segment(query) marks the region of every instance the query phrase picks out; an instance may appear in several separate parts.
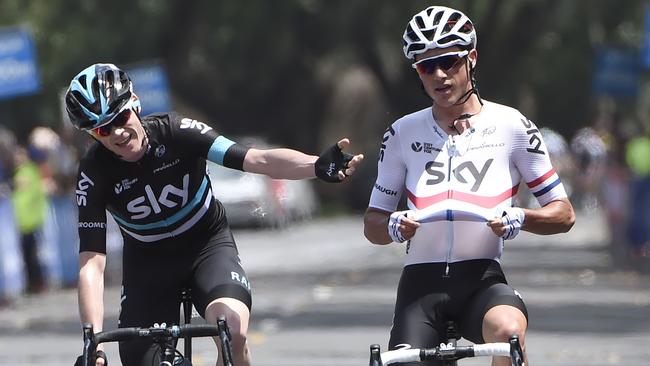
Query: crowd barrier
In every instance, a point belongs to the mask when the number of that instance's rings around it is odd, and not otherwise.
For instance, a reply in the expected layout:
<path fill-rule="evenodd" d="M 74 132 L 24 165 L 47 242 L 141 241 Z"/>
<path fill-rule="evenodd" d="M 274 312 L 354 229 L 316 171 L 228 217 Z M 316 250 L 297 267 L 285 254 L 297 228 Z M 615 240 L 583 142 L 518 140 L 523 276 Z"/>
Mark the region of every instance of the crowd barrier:
<path fill-rule="evenodd" d="M 44 232 L 43 249 L 45 253 L 44 258 L 44 262 L 49 278 L 49 282 L 51 286 L 62 286 L 67 287 L 76 286 L 78 278 L 78 256 L 79 240 L 77 230 L 77 207 L 75 201 L 75 196 L 60 196 L 51 198 Z"/>
<path fill-rule="evenodd" d="M 11 298 L 20 294 L 25 289 L 24 267 L 22 257 L 22 252 L 19 245 L 19 238 L 13 215 L 13 207 L 9 197 L 0 197 L 0 298 L 5 299 Z"/>
<path fill-rule="evenodd" d="M 38 254 L 48 288 L 71 287 L 76 286 L 78 279 L 78 255 L 79 241 L 77 231 L 77 209 L 74 196 L 50 197 L 48 204 L 48 210 L 43 228 L 37 234 L 38 248 Z M 10 197 L 1 197 L 0 202 L 0 298 L 10 298 L 20 295 L 25 289 L 26 284 L 25 271 L 19 235 L 14 218 L 12 205 Z"/>

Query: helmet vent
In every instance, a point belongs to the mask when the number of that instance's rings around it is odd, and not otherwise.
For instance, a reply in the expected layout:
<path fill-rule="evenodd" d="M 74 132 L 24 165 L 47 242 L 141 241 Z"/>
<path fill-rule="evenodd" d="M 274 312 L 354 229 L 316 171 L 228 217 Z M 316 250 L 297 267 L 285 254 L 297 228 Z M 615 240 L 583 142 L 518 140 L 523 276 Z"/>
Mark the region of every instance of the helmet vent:
<path fill-rule="evenodd" d="M 430 40 L 434 37 L 432 37 L 435 32 L 434 30 L 425 30 L 427 31 L 422 31 L 422 33 L 426 39 Z"/>
<path fill-rule="evenodd" d="M 460 31 L 469 35 L 473 30 L 474 29 L 472 24 L 470 22 L 466 22 L 461 28 Z"/>
<path fill-rule="evenodd" d="M 444 12 L 437 12 L 434 17 L 432 24 L 436 25 L 439 24 L 440 21 L 442 17 L 443 13 Z M 431 9 L 433 9 L 432 7 Z"/>
<path fill-rule="evenodd" d="M 452 29 L 456 24 L 460 16 L 458 13 L 455 13 L 451 15 L 449 19 L 444 26 L 443 31 L 443 33 L 446 33 L 451 31 Z"/>
<path fill-rule="evenodd" d="M 412 43 L 408 48 L 408 52 L 416 52 L 422 50 L 427 46 L 421 43 Z"/>
<path fill-rule="evenodd" d="M 411 42 L 417 42 L 418 40 L 418 38 L 410 24 L 407 26 L 406 35 L 408 37 Z M 406 45 L 406 40 L 405 43 Z"/>
<path fill-rule="evenodd" d="M 420 16 L 415 17 L 416 23 L 419 29 L 425 28 L 425 24 L 423 18 Z"/>

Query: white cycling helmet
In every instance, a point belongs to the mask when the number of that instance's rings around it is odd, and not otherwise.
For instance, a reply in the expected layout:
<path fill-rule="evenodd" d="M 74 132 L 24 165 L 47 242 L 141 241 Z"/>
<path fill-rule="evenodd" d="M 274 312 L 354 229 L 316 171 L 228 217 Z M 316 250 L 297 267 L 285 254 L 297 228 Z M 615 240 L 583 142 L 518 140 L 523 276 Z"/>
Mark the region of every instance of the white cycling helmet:
<path fill-rule="evenodd" d="M 440 6 L 431 6 L 416 14 L 409 22 L 403 35 L 403 49 L 405 56 L 409 59 L 413 59 L 417 55 L 432 49 L 460 46 L 461 48 L 470 50 L 476 47 L 477 37 L 474 26 L 470 19 L 463 13 L 457 10 L 451 8 Z"/>

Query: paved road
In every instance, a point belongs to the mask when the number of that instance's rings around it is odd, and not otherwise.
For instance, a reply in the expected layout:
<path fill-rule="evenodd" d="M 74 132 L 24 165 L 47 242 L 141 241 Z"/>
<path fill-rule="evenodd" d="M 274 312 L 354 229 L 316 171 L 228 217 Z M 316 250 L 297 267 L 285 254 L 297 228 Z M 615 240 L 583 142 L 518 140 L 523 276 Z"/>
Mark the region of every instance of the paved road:
<path fill-rule="evenodd" d="M 330 366 L 367 365 L 369 343 L 378 343 L 385 347 L 403 252 L 400 245 L 372 246 L 363 238 L 360 217 L 313 220 L 284 230 L 234 232 L 254 290 L 254 315 L 249 336 L 256 366 Z M 513 242 L 508 242 L 503 262 L 510 281 L 523 295 L 528 305 L 531 321 L 528 340 L 530 362 L 534 365 L 566 366 L 571 365 L 650 365 L 650 276 L 614 268 L 605 240 L 606 232 L 602 217 L 596 214 L 581 214 L 573 231 L 564 235 L 541 237 L 524 233 Z M 19 300 L 15 305 L 0 311 L 0 352 L 4 355 L 2 365 L 70 365 L 81 348 L 74 290 L 62 290 Z M 195 365 L 210 365 L 215 354 L 209 340 L 195 342 Z M 107 327 L 115 323 L 119 288 L 110 286 L 106 295 Z M 488 364 L 487 360 L 474 359 L 461 363 L 466 366 Z M 108 347 L 109 354 L 115 354 L 115 347 Z M 114 356 L 111 364 L 119 364 Z"/>

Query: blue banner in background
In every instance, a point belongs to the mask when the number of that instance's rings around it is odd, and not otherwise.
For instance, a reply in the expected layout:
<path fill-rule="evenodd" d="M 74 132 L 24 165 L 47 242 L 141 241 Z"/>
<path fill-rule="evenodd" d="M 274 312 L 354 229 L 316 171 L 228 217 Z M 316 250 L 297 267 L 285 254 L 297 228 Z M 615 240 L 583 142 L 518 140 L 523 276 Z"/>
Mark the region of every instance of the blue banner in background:
<path fill-rule="evenodd" d="M 646 6 L 644 18 L 644 23 L 643 34 L 641 44 L 641 63 L 642 67 L 646 68 L 650 68 L 650 6 Z"/>
<path fill-rule="evenodd" d="M 593 88 L 593 92 L 599 96 L 624 97 L 635 97 L 638 93 L 640 85 L 639 76 L 640 78 L 641 64 L 638 51 L 611 47 L 604 47 L 596 50 L 595 57 Z"/>
<path fill-rule="evenodd" d="M 148 64 L 139 64 L 133 67 L 128 67 L 125 69 L 133 82 L 135 94 L 139 97 L 141 104 L 141 114 L 145 115 L 157 112 L 167 112 L 171 110 L 170 94 L 165 67 L 158 63 L 152 63 Z"/>
<path fill-rule="evenodd" d="M 40 85 L 34 43 L 31 33 L 22 28 L 14 27 L 0 29 L 0 99 L 34 93 L 40 90 Z"/>

